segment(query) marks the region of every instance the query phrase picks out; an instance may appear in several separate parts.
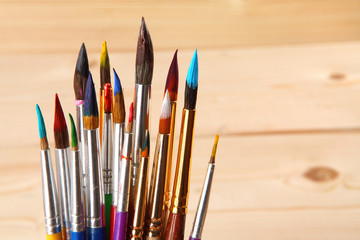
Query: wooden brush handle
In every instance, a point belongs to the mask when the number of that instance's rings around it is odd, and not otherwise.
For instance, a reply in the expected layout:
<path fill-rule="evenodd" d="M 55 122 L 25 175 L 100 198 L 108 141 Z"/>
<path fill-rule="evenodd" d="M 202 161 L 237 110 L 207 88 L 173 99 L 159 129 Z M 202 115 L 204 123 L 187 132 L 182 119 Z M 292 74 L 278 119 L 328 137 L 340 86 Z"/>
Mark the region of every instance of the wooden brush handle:
<path fill-rule="evenodd" d="M 167 224 L 165 235 L 165 240 L 183 240 L 184 238 L 184 232 L 185 226 L 186 214 L 180 214 L 170 213 Z"/>

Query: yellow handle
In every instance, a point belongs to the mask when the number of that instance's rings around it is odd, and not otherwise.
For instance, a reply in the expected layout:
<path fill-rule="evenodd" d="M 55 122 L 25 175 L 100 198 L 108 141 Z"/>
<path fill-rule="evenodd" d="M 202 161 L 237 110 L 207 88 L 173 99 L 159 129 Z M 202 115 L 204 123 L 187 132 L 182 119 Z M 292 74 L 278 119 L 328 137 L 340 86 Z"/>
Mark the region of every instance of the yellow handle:
<path fill-rule="evenodd" d="M 61 232 L 54 234 L 50 235 L 46 235 L 46 240 L 63 240 L 62 236 L 62 232 Z"/>

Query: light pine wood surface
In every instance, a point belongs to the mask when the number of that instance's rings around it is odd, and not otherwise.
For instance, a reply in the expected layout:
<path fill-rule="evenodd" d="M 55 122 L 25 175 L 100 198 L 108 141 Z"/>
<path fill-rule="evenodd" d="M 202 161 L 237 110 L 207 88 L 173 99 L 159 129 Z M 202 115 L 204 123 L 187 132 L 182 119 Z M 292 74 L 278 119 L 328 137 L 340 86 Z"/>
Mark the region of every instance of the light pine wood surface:
<path fill-rule="evenodd" d="M 179 49 L 179 72 L 180 76 L 176 134 L 178 138 L 186 74 L 194 49 L 198 48 L 199 64 L 199 86 L 188 215 L 186 225 L 186 239 L 190 232 L 215 134 L 220 134 L 215 175 L 209 209 L 202 239 L 295 240 L 360 240 L 360 13 L 360 2 L 356 0 L 287 1 L 283 0 L 262 1 L 258 0 L 240 1 L 233 0 L 193 1 L 19 1 L 0 1 L 0 97 L 1 118 L 0 131 L 0 239 L 45 239 L 42 199 L 39 145 L 35 104 L 39 104 L 43 112 L 51 148 L 54 148 L 53 134 L 54 94 L 58 93 L 65 113 L 75 114 L 74 95 L 72 85 L 75 64 L 81 42 L 85 42 L 96 87 L 99 88 L 99 60 L 102 41 L 107 39 L 111 66 L 117 70 L 123 85 L 127 109 L 133 97 L 136 42 L 141 16 L 145 16 L 153 41 L 155 56 L 151 109 L 151 137 L 153 154 L 163 91 L 168 69 L 175 49 Z M 177 146 L 176 140 L 174 154 L 176 160 Z"/>

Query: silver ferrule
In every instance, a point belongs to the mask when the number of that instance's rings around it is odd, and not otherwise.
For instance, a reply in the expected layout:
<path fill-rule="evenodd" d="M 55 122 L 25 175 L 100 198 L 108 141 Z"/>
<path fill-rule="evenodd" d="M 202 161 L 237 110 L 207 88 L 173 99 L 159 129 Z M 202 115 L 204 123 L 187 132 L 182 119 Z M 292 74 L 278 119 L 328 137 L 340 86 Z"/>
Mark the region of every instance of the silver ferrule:
<path fill-rule="evenodd" d="M 145 137 L 146 129 L 149 129 L 149 117 L 151 90 L 151 85 L 135 84 L 135 88 L 134 119 L 134 128 L 133 132 L 134 136 L 133 143 L 133 157 L 131 175 L 131 182 L 132 186 L 136 186 L 137 177 L 139 169 L 140 155 L 141 147 L 143 143 Z"/>
<path fill-rule="evenodd" d="M 85 145 L 86 147 L 85 138 L 84 126 L 83 117 L 83 106 L 82 104 L 80 105 L 76 105 L 77 121 L 77 127 L 78 145 L 80 146 L 80 150 L 81 154 L 80 156 L 82 167 L 82 176 L 83 180 L 82 184 L 85 191 L 86 181 L 86 162 L 85 155 L 86 157 L 85 150 Z"/>
<path fill-rule="evenodd" d="M 44 211 L 45 220 L 46 234 L 51 235 L 61 232 L 61 223 L 60 210 L 58 202 L 58 196 L 56 186 L 51 158 L 50 150 L 49 149 L 45 150 L 40 150 L 42 174 L 43 197 Z"/>
<path fill-rule="evenodd" d="M 71 192 L 71 209 L 70 211 L 71 229 L 72 232 L 84 232 L 84 209 L 83 200 L 84 202 L 83 193 L 83 189 L 81 184 L 82 182 L 82 167 L 80 159 L 80 150 L 75 151 L 71 151 L 71 157 L 72 155 L 70 166 L 70 178 L 71 184 L 70 188 Z"/>
<path fill-rule="evenodd" d="M 66 233 L 68 238 L 70 238 L 71 225 L 70 224 L 70 182 L 69 159 L 69 147 L 64 149 L 59 149 L 55 148 L 55 153 L 57 168 L 57 176 L 59 188 L 58 191 L 59 191 L 61 211 L 62 221 L 62 227 L 66 227 Z"/>
<path fill-rule="evenodd" d="M 119 183 L 119 178 L 120 166 L 123 142 L 124 136 L 124 132 L 125 124 L 123 123 L 114 123 L 114 141 L 113 162 L 113 171 L 112 176 L 113 174 L 112 180 L 113 178 L 112 189 L 112 204 L 113 206 L 117 206 L 118 199 Z"/>
<path fill-rule="evenodd" d="M 191 237 L 197 239 L 201 239 L 201 235 L 202 233 L 205 220 L 209 202 L 212 181 L 215 167 L 215 164 L 209 163 L 206 176 L 205 178 L 203 187 L 196 213 L 194 220 L 193 228 L 191 233 Z"/>
<path fill-rule="evenodd" d="M 111 194 L 112 192 L 112 180 L 113 148 L 113 131 L 112 114 L 110 113 L 104 113 L 103 121 L 102 140 L 102 149 L 101 153 L 103 177 L 104 191 L 105 194 Z"/>
<path fill-rule="evenodd" d="M 130 170 L 132 158 L 132 134 L 126 132 L 124 137 L 124 141 L 120 166 L 119 179 L 119 188 L 118 197 L 117 208 L 117 212 L 128 212 L 129 199 L 130 185 Z"/>
<path fill-rule="evenodd" d="M 85 135 L 87 144 L 86 147 L 86 151 L 88 163 L 87 174 L 87 196 L 88 202 L 86 205 L 86 214 L 87 212 L 86 221 L 86 227 L 96 228 L 105 227 L 104 208 L 104 197 L 102 181 L 102 174 L 100 162 L 101 162 L 99 152 L 100 149 L 99 144 L 99 133 L 98 129 L 93 129 L 89 130 L 85 129 Z"/>

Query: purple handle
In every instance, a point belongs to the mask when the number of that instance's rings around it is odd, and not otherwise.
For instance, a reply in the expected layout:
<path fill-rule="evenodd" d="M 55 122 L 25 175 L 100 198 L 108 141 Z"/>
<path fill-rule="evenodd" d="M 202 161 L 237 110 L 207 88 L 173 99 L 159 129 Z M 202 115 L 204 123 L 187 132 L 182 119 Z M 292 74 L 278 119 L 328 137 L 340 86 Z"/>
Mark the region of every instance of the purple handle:
<path fill-rule="evenodd" d="M 190 235 L 189 240 L 202 240 L 197 238 L 192 238 Z"/>
<path fill-rule="evenodd" d="M 113 240 L 126 240 L 127 225 L 128 219 L 128 212 L 116 212 L 116 216 L 115 220 L 114 231 Z"/>

